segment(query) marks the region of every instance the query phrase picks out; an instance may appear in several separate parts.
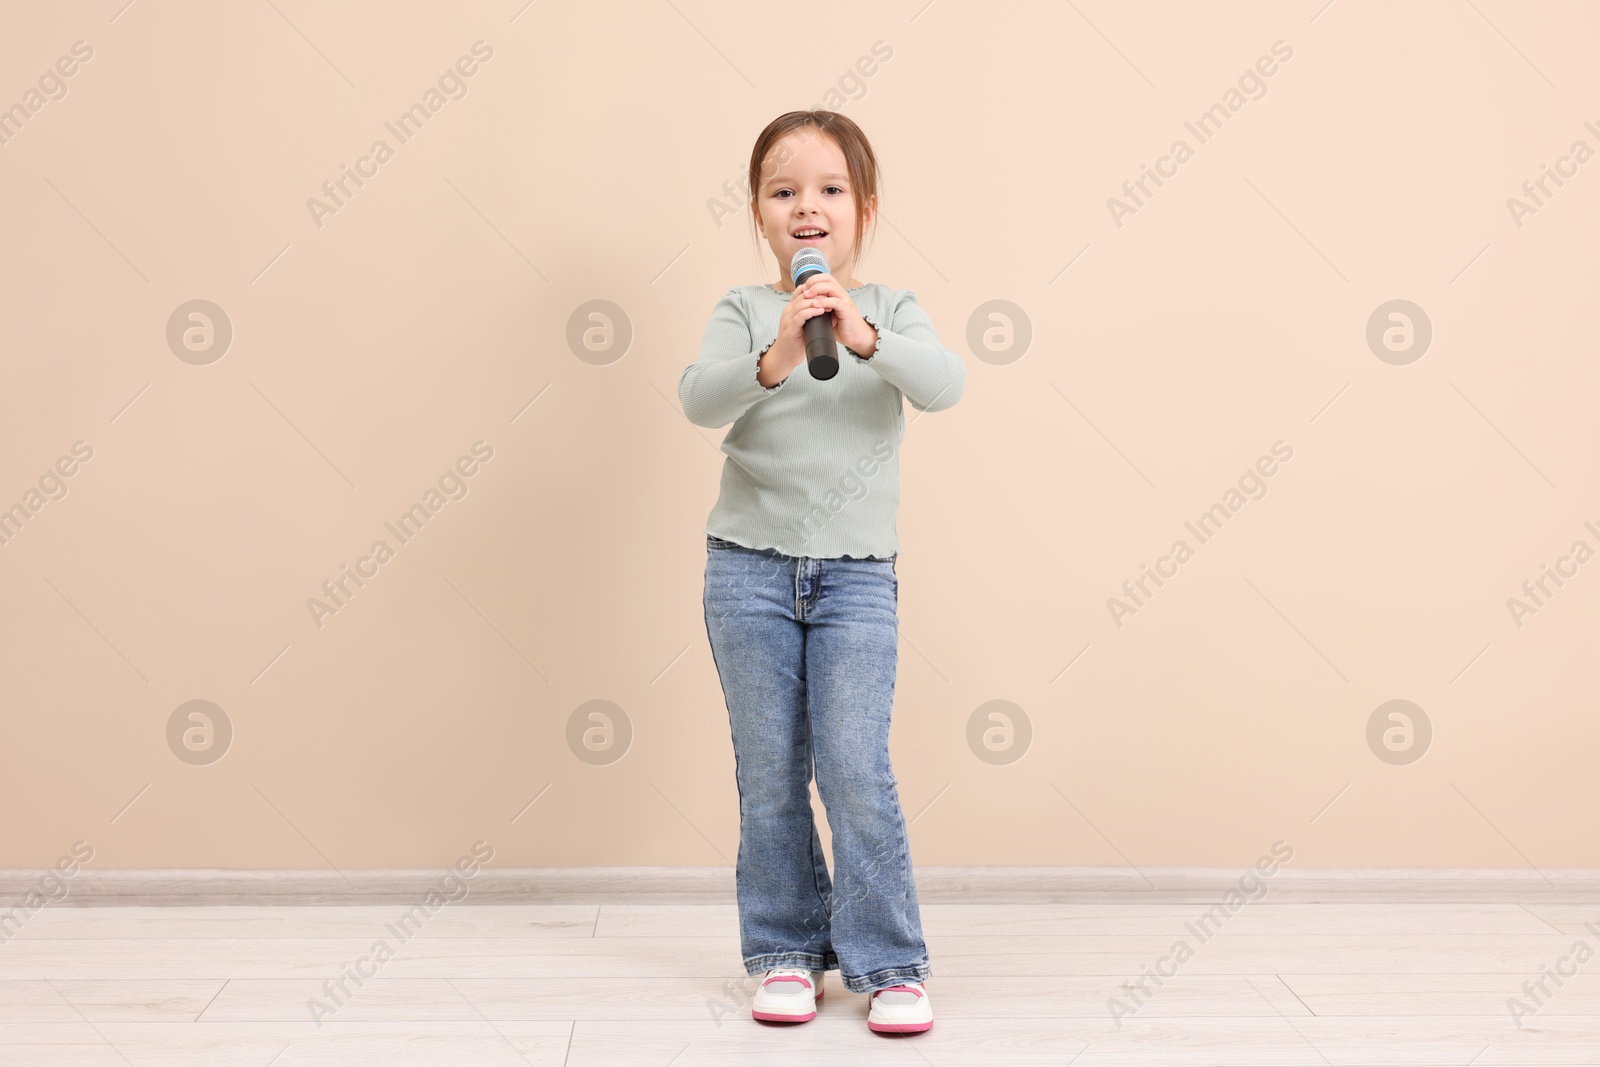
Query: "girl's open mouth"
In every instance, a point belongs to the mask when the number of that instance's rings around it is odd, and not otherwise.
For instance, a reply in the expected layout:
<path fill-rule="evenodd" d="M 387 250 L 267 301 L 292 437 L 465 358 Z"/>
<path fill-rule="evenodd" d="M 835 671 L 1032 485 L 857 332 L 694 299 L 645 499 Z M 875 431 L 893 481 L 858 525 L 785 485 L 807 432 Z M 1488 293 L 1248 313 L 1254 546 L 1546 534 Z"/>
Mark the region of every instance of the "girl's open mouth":
<path fill-rule="evenodd" d="M 795 239 L 802 243 L 816 243 L 823 239 L 827 236 L 827 231 L 822 231 L 818 234 L 813 234 L 802 236 L 797 234 Z"/>

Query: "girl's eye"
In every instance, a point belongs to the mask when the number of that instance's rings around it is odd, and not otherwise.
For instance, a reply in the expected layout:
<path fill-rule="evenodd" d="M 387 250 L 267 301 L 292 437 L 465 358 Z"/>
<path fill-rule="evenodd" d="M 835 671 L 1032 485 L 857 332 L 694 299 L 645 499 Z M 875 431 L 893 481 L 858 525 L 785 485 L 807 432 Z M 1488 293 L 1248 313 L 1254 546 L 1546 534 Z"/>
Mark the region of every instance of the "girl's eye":
<path fill-rule="evenodd" d="M 791 190 L 785 189 L 780 189 L 774 194 L 776 198 L 785 198 L 783 194 L 791 192 Z M 842 188 L 835 185 L 831 185 L 825 188 L 840 193 L 845 192 Z"/>

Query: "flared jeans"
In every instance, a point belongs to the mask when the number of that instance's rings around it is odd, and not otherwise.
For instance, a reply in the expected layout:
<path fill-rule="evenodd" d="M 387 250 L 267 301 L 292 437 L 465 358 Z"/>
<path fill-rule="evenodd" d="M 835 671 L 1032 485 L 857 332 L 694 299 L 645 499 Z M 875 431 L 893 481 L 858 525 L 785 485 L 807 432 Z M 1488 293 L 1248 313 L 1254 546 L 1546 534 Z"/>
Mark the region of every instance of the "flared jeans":
<path fill-rule="evenodd" d="M 704 608 L 708 637 L 729 713 L 741 810 L 736 882 L 743 963 L 751 976 L 776 967 L 840 970 L 844 987 L 859 994 L 930 976 L 904 818 L 887 745 L 897 671 L 898 634 L 896 558 L 813 558 L 753 549 L 708 535 Z M 834 867 L 831 879 L 813 816 L 810 788 L 813 771 L 832 835 Z"/>

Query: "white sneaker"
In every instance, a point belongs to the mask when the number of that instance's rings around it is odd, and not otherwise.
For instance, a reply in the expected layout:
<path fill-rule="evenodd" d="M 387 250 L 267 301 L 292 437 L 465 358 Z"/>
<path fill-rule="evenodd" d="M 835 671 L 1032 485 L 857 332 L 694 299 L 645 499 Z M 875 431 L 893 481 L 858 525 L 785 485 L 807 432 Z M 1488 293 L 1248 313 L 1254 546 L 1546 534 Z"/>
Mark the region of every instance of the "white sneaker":
<path fill-rule="evenodd" d="M 752 1017 L 758 1020 L 795 1023 L 809 1021 L 816 1016 L 816 1001 L 822 997 L 823 972 L 797 968 L 776 968 L 768 971 L 754 995 Z"/>
<path fill-rule="evenodd" d="M 933 1013 L 924 985 L 920 982 L 907 982 L 875 991 L 870 995 L 868 1025 L 871 1030 L 882 1032 L 919 1032 L 929 1030 L 933 1024 Z"/>

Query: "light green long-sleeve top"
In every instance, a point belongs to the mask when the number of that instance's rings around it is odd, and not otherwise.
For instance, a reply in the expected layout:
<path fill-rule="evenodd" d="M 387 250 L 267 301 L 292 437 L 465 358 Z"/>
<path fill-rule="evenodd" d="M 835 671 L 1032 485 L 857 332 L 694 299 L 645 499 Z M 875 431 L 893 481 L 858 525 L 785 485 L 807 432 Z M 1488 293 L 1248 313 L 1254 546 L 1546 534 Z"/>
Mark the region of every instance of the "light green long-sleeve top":
<path fill-rule="evenodd" d="M 677 390 L 685 413 L 693 424 L 712 428 L 732 424 L 721 445 L 724 461 L 718 500 L 709 515 L 705 533 L 752 548 L 775 549 L 788 556 L 882 558 L 898 554 L 897 515 L 900 496 L 900 446 L 905 430 L 902 395 L 919 411 L 939 411 L 955 405 L 964 391 L 966 368 L 961 356 L 939 342 L 936 331 L 912 292 L 872 283 L 847 291 L 878 337 L 875 353 L 865 360 L 841 343 L 838 347 L 839 370 L 833 379 L 818 382 L 803 361 L 783 381 L 768 389 L 757 380 L 760 357 L 776 342 L 780 314 L 790 295 L 768 285 L 735 287 L 718 300 L 703 336 L 700 356 L 682 372 Z"/>

